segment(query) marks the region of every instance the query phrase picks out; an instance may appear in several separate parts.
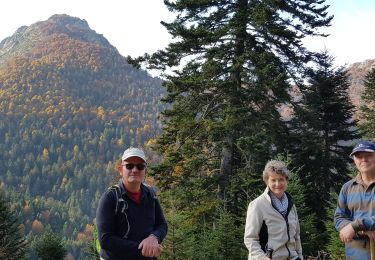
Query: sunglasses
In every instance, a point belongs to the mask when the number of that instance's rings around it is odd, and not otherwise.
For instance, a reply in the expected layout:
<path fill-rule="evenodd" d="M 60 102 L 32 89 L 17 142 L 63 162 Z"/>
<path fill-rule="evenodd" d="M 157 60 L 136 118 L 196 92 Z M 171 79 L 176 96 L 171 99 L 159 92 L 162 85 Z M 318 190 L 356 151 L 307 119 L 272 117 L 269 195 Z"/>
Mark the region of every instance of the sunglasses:
<path fill-rule="evenodd" d="M 132 170 L 135 166 L 139 171 L 140 169 L 140 171 L 145 169 L 146 167 L 146 165 L 144 164 L 136 164 L 130 163 L 128 164 L 123 164 L 127 170 Z"/>

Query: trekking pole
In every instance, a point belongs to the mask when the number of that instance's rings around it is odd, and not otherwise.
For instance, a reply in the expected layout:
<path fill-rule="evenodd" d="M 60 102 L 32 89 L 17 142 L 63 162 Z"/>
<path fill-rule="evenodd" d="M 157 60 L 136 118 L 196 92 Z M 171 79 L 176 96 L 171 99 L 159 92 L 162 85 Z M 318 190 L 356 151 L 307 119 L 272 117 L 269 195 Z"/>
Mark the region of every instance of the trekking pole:
<path fill-rule="evenodd" d="M 375 260 L 375 246 L 374 241 L 370 239 L 370 246 L 371 260 Z"/>

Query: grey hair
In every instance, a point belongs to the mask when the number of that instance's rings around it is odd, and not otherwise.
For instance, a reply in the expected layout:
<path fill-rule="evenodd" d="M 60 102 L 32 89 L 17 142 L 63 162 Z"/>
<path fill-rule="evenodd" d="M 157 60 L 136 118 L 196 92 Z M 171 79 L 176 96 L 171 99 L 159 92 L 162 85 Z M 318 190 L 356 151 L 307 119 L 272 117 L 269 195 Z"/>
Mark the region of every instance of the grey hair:
<path fill-rule="evenodd" d="M 282 175 L 286 177 L 287 180 L 289 180 L 292 176 L 291 172 L 288 170 L 286 165 L 283 161 L 273 160 L 269 160 L 265 166 L 263 173 L 263 179 L 266 183 L 268 179 L 270 173 L 277 173 Z"/>

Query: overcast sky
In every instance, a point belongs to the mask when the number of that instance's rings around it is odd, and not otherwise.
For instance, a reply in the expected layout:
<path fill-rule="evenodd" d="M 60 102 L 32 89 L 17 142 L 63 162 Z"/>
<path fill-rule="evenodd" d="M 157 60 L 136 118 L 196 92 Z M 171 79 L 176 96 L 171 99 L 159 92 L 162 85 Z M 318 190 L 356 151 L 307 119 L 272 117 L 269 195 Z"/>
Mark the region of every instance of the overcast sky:
<path fill-rule="evenodd" d="M 24 25 L 28 26 L 38 21 L 43 21 L 55 14 L 66 14 L 86 20 L 91 28 L 108 39 L 111 44 L 117 48 L 122 55 L 140 56 L 146 52 L 151 53 L 168 45 L 170 37 L 165 29 L 160 25 L 160 21 L 170 21 L 173 17 L 165 7 L 162 0 L 64 0 L 60 1 L 42 0 L 9 0 L 1 2 L 0 29 L 0 41 L 10 36 L 20 27 Z M 331 27 L 326 31 L 331 35 L 325 39 L 308 39 L 305 46 L 316 51 L 326 49 L 335 57 L 337 65 L 343 65 L 375 58 L 375 35 L 372 31 L 375 24 L 375 0 L 328 0 L 327 3 L 331 5 L 329 12 L 335 16 Z"/>

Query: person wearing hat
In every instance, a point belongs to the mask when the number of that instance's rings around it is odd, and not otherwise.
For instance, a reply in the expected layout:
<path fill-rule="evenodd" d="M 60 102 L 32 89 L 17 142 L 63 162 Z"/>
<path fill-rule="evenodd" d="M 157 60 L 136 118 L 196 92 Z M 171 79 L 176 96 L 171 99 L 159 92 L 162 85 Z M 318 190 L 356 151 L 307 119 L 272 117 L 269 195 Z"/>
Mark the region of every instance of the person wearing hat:
<path fill-rule="evenodd" d="M 353 149 L 350 155 L 359 173 L 354 178 L 343 185 L 339 194 L 337 205 L 334 218 L 335 226 L 339 233 L 341 241 L 345 243 L 345 254 L 347 260 L 370 260 L 370 240 L 375 241 L 375 153 L 375 143 L 371 141 L 360 141 Z"/>
<path fill-rule="evenodd" d="M 147 171 L 146 156 L 142 149 L 132 147 L 124 151 L 121 164 L 116 168 L 122 177 L 118 184 L 113 186 L 109 189 L 101 196 L 97 210 L 96 216 L 96 220 L 98 231 L 98 237 L 101 248 L 100 253 L 100 259 L 123 260 L 132 260 L 155 259 L 161 255 L 162 249 L 161 243 L 167 234 L 167 224 L 162 209 L 153 189 L 143 183 Z"/>

